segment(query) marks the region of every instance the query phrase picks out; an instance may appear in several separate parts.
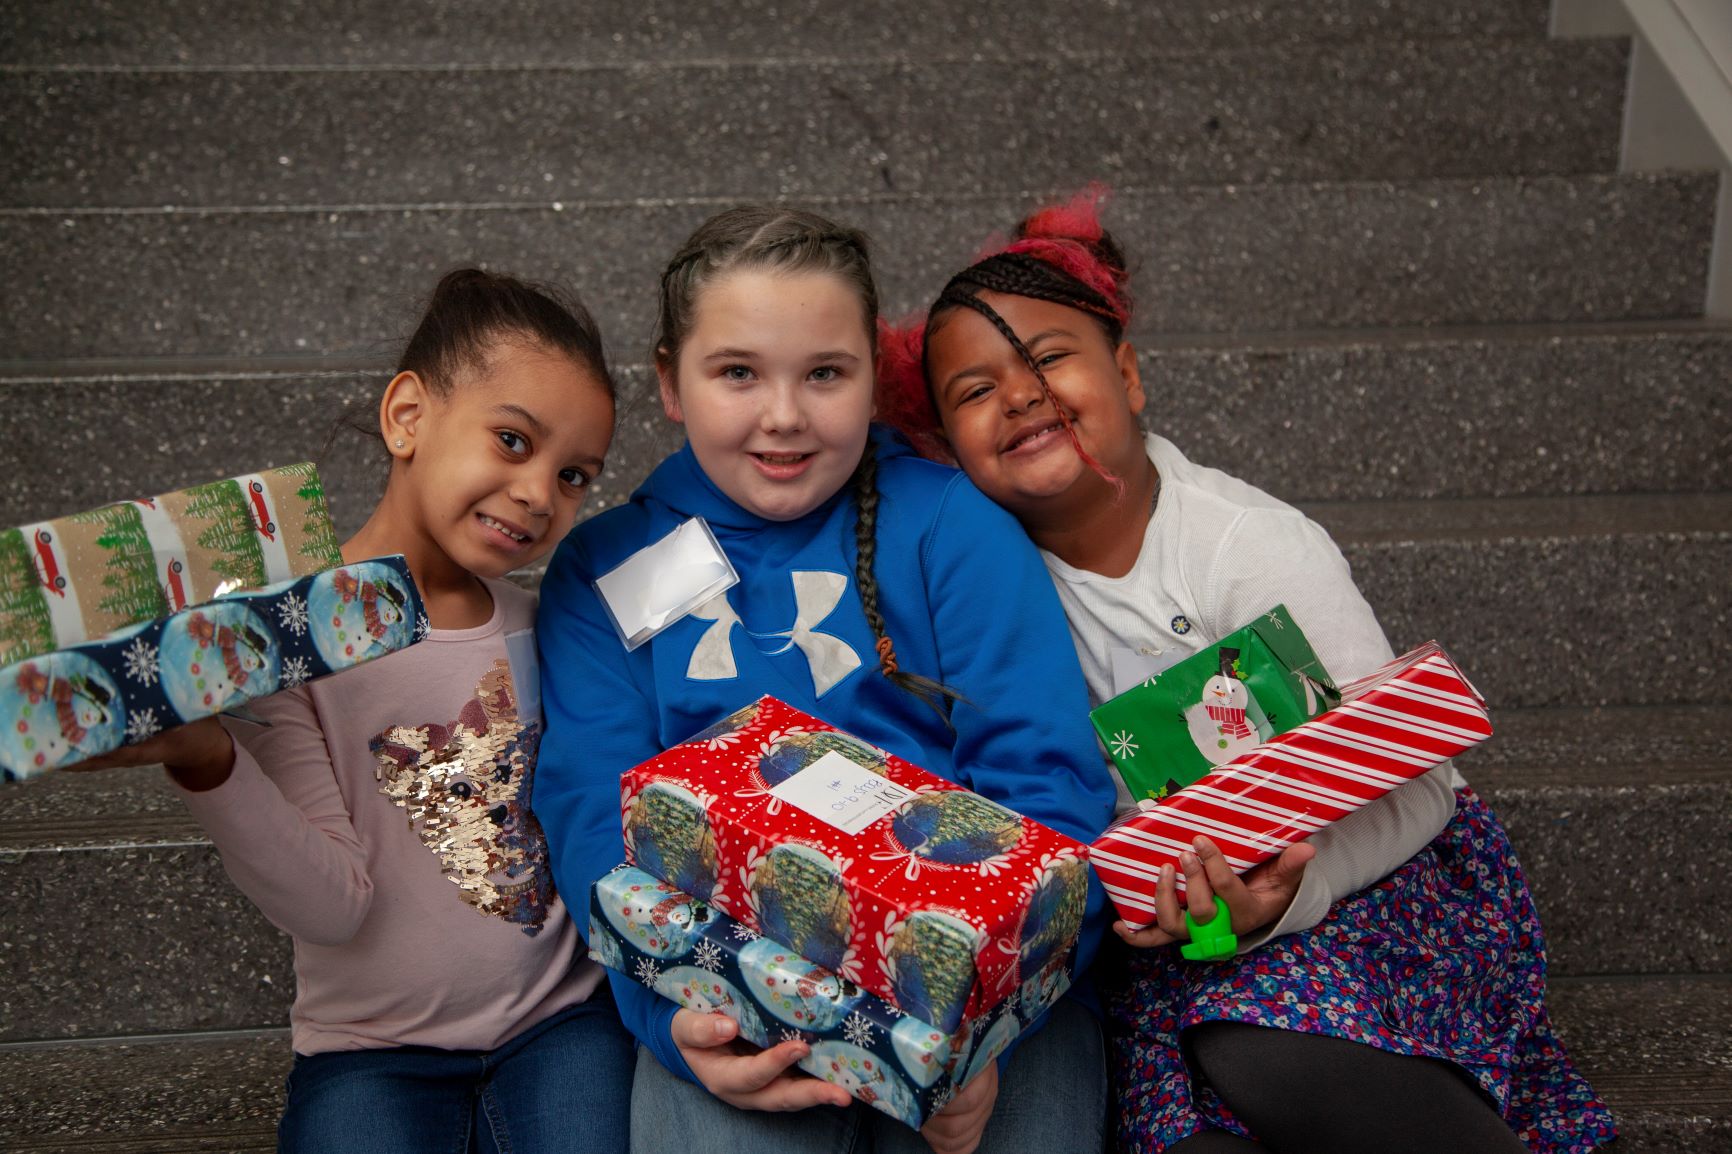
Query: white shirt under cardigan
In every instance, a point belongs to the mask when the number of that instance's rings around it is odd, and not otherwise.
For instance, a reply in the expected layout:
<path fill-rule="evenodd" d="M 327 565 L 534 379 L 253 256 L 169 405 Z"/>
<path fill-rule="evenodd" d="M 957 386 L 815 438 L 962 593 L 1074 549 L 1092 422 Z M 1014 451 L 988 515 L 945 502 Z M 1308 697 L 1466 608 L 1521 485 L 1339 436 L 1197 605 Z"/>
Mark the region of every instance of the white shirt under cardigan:
<path fill-rule="evenodd" d="M 1114 578 L 1076 569 L 1048 552 L 1043 554 L 1063 602 L 1094 705 L 1113 696 L 1113 650 L 1123 647 L 1167 663 L 1206 647 L 1283 602 L 1328 671 L 1340 683 L 1368 674 L 1393 657 L 1390 645 L 1351 576 L 1348 565 L 1327 532 L 1296 509 L 1223 472 L 1193 464 L 1167 439 L 1148 433 L 1146 451 L 1161 476 L 1160 494 L 1136 563 L 1126 575 Z M 1279 935 L 1308 930 L 1324 917 L 1332 903 L 1390 874 L 1439 834 L 1454 814 L 1454 788 L 1464 783 L 1452 764 L 1446 763 L 1310 837 L 1317 852 L 1288 911 L 1274 926 L 1240 938 L 1240 953 Z M 1121 815 L 1136 805 L 1113 766 Z"/>

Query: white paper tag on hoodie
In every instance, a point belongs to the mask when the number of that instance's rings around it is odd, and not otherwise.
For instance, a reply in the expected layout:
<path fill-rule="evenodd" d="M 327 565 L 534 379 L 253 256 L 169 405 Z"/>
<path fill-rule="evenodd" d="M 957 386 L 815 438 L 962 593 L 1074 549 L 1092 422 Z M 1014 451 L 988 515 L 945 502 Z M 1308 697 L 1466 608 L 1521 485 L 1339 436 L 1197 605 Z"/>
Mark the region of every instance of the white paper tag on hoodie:
<path fill-rule="evenodd" d="M 738 582 L 738 575 L 704 519 L 695 517 L 684 522 L 662 539 L 637 551 L 594 583 L 627 650 L 633 650 Z"/>

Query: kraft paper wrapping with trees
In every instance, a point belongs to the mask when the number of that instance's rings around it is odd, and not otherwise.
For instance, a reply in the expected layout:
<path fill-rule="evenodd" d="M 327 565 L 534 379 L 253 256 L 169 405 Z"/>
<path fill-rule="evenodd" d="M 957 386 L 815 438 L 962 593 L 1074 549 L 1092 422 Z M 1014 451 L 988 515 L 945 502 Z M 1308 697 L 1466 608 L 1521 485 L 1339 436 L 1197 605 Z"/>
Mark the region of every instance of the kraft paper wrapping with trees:
<path fill-rule="evenodd" d="M 316 466 L 302 463 L 204 484 L 170 494 L 126 502 L 0 532 L 0 665 L 72 646 L 215 599 L 225 593 L 249 590 L 319 572 L 342 562 Z"/>

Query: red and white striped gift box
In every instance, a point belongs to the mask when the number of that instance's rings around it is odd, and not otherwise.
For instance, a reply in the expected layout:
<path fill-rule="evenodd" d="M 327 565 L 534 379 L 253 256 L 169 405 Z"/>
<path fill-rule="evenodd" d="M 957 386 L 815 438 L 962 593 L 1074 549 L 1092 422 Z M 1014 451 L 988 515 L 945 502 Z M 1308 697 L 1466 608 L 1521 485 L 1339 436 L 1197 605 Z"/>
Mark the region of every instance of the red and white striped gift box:
<path fill-rule="evenodd" d="M 1374 673 L 1343 688 L 1343 703 L 1262 745 L 1163 800 L 1114 824 L 1089 848 L 1090 861 L 1124 920 L 1134 928 L 1154 922 L 1153 894 L 1162 866 L 1174 864 L 1198 834 L 1209 836 L 1240 873 L 1491 736 L 1491 726 L 1484 701 L 1436 642 L 1429 642 L 1392 661 Z"/>

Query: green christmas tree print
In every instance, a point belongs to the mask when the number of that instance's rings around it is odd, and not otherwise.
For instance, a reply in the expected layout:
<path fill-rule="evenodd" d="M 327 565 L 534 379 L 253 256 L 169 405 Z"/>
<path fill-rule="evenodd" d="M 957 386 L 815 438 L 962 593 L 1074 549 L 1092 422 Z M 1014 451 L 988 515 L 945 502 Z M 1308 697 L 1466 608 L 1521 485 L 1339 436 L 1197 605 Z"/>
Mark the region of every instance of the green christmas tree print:
<path fill-rule="evenodd" d="M 167 612 L 166 597 L 157 579 L 153 547 L 137 509 L 132 505 L 118 504 L 73 516 L 72 522 L 100 526 L 97 543 L 105 555 L 102 585 L 105 592 L 97 604 L 98 608 L 129 623 L 150 620 Z"/>
<path fill-rule="evenodd" d="M 0 663 L 7 663 L 52 650 L 56 643 L 50 614 L 23 531 L 12 529 L 0 533 Z"/>
<path fill-rule="evenodd" d="M 306 518 L 301 528 L 305 539 L 299 550 L 301 556 L 312 558 L 323 568 L 331 568 L 341 564 L 340 544 L 329 516 L 325 493 L 316 466 L 308 461 L 283 467 L 279 472 L 300 479 L 303 483 L 297 490 L 297 496 L 305 502 Z"/>
<path fill-rule="evenodd" d="M 186 489 L 190 499 L 185 511 L 188 520 L 208 523 L 197 532 L 196 543 L 199 548 L 216 554 L 210 569 L 225 579 L 240 581 L 248 587 L 264 583 L 265 565 L 262 550 L 253 526 L 252 515 L 238 482 L 230 479 Z"/>

